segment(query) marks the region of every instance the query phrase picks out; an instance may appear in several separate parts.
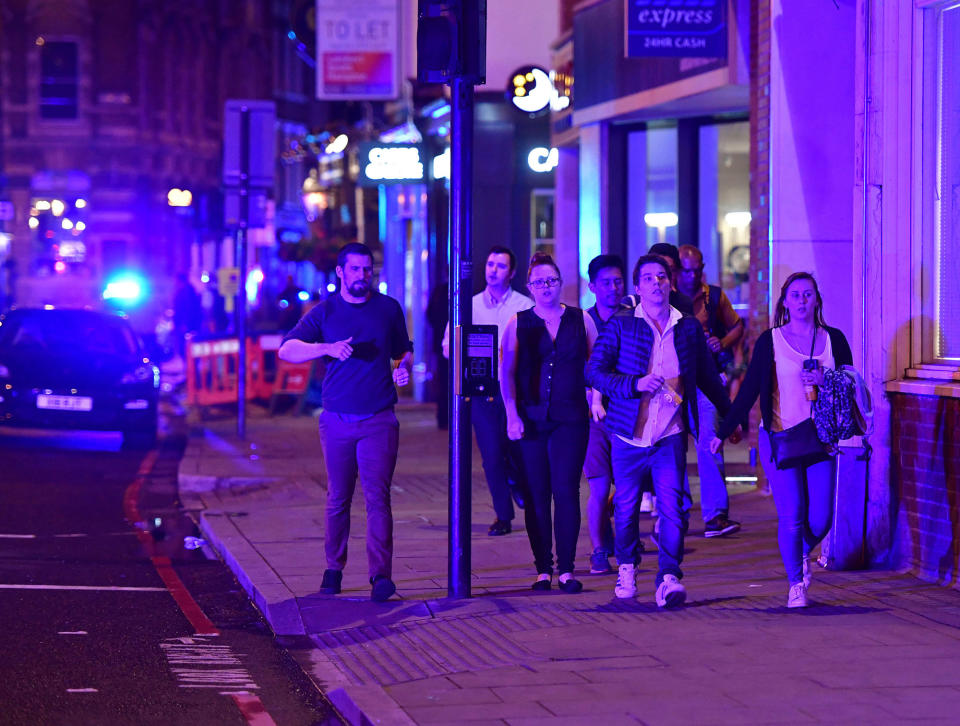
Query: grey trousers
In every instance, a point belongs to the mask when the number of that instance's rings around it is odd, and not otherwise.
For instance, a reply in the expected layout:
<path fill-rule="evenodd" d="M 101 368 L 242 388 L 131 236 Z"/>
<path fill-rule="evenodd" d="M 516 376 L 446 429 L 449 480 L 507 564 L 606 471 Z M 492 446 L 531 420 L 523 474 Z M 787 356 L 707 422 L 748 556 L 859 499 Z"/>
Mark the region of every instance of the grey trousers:
<path fill-rule="evenodd" d="M 360 480 L 367 512 L 366 547 L 370 579 L 378 575 L 392 577 L 393 527 L 390 488 L 397 460 L 399 425 L 393 409 L 387 409 L 361 421 L 345 421 L 336 413 L 324 411 L 319 419 L 319 432 L 327 473 L 327 489 L 325 551 L 328 569 L 343 570 L 346 564 L 350 524 L 350 509 L 358 475 Z"/>

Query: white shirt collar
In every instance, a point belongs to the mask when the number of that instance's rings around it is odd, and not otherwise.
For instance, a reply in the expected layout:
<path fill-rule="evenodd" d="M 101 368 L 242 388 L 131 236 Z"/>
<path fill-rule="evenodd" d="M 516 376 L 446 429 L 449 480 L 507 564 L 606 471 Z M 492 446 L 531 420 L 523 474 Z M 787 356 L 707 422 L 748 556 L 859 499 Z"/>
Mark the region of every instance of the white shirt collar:
<path fill-rule="evenodd" d="M 672 306 L 669 306 L 669 318 L 664 333 L 668 330 L 675 326 L 682 317 L 681 312 Z M 657 329 L 654 320 L 647 315 L 643 308 L 642 304 L 638 304 L 635 309 L 634 316 L 644 319 L 651 327 L 655 332 Z"/>
<path fill-rule="evenodd" d="M 485 287 L 483 291 L 483 299 L 486 306 L 490 308 L 493 308 L 505 305 L 508 300 L 514 292 L 512 287 L 508 287 L 505 293 L 500 300 L 499 303 L 494 303 L 493 299 L 488 287 Z"/>

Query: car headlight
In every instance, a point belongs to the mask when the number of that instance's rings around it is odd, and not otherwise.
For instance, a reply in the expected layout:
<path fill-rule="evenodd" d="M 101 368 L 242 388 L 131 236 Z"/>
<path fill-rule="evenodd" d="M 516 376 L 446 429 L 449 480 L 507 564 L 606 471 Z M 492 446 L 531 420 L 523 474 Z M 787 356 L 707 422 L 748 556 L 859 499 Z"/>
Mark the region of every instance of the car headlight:
<path fill-rule="evenodd" d="M 154 365 L 141 365 L 132 371 L 124 374 L 121 380 L 121 384 L 131 384 L 142 383 L 148 381 L 152 381 L 154 387 L 159 387 L 159 370 Z"/>

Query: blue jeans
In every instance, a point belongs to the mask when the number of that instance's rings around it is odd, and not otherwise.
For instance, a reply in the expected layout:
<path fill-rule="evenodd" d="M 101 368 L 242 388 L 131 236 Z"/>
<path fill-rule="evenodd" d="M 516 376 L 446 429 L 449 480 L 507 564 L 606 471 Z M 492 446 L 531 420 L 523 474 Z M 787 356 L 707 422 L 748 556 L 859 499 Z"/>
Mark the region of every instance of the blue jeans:
<path fill-rule="evenodd" d="M 778 544 L 788 580 L 793 585 L 802 581 L 802 559 L 822 540 L 832 526 L 833 503 L 836 480 L 836 457 L 805 468 L 777 469 L 772 461 L 768 433 L 762 426 L 759 431 L 759 453 L 765 474 L 769 480 L 778 516 Z"/>
<path fill-rule="evenodd" d="M 624 442 L 617 436 L 612 436 L 612 461 L 615 487 L 614 498 L 615 553 L 618 564 L 633 564 L 639 560 L 639 509 L 642 478 L 647 471 L 652 478 L 660 520 L 657 585 L 667 573 L 682 578 L 680 566 L 683 558 L 684 537 L 688 528 L 691 499 L 689 486 L 685 478 L 686 432 L 663 438 L 650 447 L 637 447 Z"/>
<path fill-rule="evenodd" d="M 699 419 L 699 429 L 696 439 L 696 448 L 700 485 L 700 496 L 703 521 L 707 522 L 720 515 L 727 517 L 729 510 L 729 497 L 726 486 L 723 447 L 715 454 L 711 454 L 709 444 L 715 435 L 719 420 L 717 409 L 700 389 L 697 389 L 697 400 Z"/>
<path fill-rule="evenodd" d="M 515 512 L 508 481 L 510 466 L 510 454 L 506 429 L 506 415 L 502 399 L 499 394 L 491 401 L 482 396 L 474 397 L 471 403 L 471 416 L 485 476 L 491 496 L 496 518 L 501 521 L 510 522 L 515 518 Z"/>

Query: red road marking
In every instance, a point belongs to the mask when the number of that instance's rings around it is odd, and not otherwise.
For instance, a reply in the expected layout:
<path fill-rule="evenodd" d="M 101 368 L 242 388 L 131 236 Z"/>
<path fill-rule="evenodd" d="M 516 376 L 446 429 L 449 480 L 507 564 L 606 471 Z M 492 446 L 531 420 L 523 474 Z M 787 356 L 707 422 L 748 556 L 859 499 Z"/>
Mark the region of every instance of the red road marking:
<path fill-rule="evenodd" d="M 220 632 L 204 613 L 175 571 L 169 557 L 150 554 L 150 559 L 169 592 L 198 635 L 217 636 Z M 155 448 L 147 454 L 141 464 L 134 480 L 125 491 L 123 499 L 123 509 L 125 517 L 136 529 L 138 538 L 149 553 L 154 552 L 154 541 L 147 531 L 137 526 L 141 519 L 137 504 L 140 490 L 145 478 L 152 471 L 159 453 Z M 249 726 L 276 726 L 275 722 L 266 710 L 258 696 L 248 693 L 229 693 Z"/>
<path fill-rule="evenodd" d="M 260 699 L 255 695 L 247 693 L 231 693 L 229 694 L 236 704 L 247 723 L 253 726 L 276 726 L 275 722 L 266 710 Z"/>
<path fill-rule="evenodd" d="M 126 489 L 123 500 L 124 515 L 133 526 L 137 528 L 137 535 L 141 543 L 150 554 L 151 561 L 166 587 L 195 631 L 196 635 L 219 635 L 220 631 L 216 627 L 203 612 L 174 570 L 168 557 L 153 555 L 154 541 L 148 532 L 136 525 L 141 519 L 137 504 L 141 487 L 146 476 L 150 473 L 158 457 L 158 452 L 155 448 L 145 456 L 132 483 Z"/>

